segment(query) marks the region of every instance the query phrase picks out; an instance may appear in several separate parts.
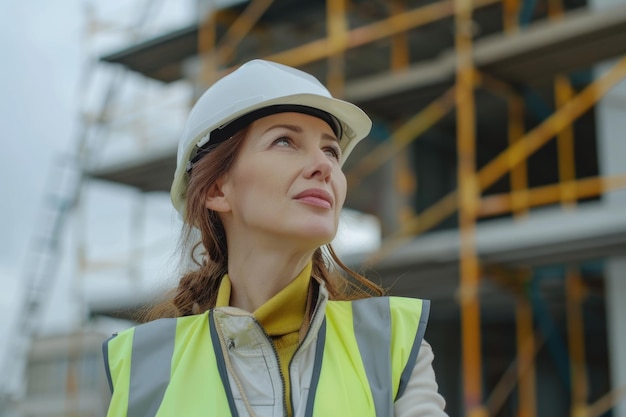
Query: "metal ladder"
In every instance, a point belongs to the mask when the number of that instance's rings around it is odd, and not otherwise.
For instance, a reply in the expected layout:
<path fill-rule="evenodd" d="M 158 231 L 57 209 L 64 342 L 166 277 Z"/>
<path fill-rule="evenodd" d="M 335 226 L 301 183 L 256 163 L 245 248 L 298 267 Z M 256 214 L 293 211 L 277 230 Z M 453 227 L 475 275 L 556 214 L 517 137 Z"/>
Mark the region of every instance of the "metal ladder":
<path fill-rule="evenodd" d="M 69 215 L 76 203 L 82 180 L 82 173 L 76 156 L 63 155 L 54 159 L 47 178 L 44 200 L 37 218 L 35 231 L 27 253 L 26 264 L 23 271 L 21 283 L 22 287 L 22 299 L 18 306 L 19 310 L 12 329 L 7 336 L 8 345 L 1 368 L 0 389 L 0 404 L 9 403 L 22 394 L 23 386 L 22 380 L 26 366 L 31 337 L 37 333 L 46 301 L 58 275 L 58 270 L 62 255 L 62 236 Z"/>

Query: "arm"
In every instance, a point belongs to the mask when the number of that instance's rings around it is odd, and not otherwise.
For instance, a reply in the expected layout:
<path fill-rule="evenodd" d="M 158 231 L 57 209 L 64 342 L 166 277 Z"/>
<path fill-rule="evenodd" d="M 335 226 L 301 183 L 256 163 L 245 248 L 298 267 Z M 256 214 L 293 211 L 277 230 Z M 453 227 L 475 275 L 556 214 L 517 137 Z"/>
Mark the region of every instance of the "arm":
<path fill-rule="evenodd" d="M 434 356 L 430 345 L 426 341 L 422 340 L 417 359 L 406 388 L 401 397 L 396 400 L 394 404 L 394 411 L 395 417 L 445 417 L 448 415 L 444 411 L 445 401 L 439 393 L 434 371 L 432 367 L 432 363 Z"/>

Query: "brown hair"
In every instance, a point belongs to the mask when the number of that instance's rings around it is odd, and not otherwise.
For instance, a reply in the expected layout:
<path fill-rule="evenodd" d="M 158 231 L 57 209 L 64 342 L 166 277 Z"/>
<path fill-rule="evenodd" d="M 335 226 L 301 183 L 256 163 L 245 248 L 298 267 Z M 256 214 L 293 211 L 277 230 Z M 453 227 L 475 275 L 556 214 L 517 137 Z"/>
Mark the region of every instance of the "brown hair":
<path fill-rule="evenodd" d="M 147 321 L 165 317 L 178 317 L 201 313 L 215 306 L 218 291 L 221 279 L 227 271 L 228 259 L 225 230 L 217 213 L 205 207 L 205 197 L 213 184 L 230 170 L 248 130 L 244 128 L 226 142 L 208 153 L 191 170 L 185 200 L 184 223 L 180 246 L 183 252 L 188 252 L 196 268 L 186 273 L 182 276 L 176 289 L 170 292 L 163 302 L 149 308 L 141 314 L 140 321 Z M 312 276 L 325 282 L 331 300 L 349 300 L 383 295 L 383 289 L 352 270 L 342 263 L 330 245 L 326 245 L 327 255 L 320 247 L 315 251 L 312 260 Z M 336 267 L 340 268 L 346 273 L 347 277 L 340 273 Z M 201 238 L 197 242 L 198 231 Z"/>

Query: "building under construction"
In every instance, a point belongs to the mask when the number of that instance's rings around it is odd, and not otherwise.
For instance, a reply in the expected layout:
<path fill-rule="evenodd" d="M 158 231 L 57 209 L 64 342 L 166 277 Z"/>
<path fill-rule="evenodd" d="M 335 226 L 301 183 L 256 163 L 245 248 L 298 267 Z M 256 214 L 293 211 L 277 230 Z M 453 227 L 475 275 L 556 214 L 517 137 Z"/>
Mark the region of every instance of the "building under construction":
<path fill-rule="evenodd" d="M 379 250 L 348 256 L 348 264 L 390 289 L 391 294 L 431 299 L 432 309 L 426 337 L 436 354 L 434 366 L 449 416 L 547 416 L 626 417 L 626 324 L 620 318 L 626 315 L 626 167 L 626 4 L 623 0 L 256 0 L 199 3 L 191 19 L 175 27 L 141 32 L 141 25 L 148 26 L 159 1 L 141 2 L 140 22 L 123 41 L 94 44 L 95 53 L 88 71 L 105 73 L 85 116 L 77 156 L 82 175 L 71 202 L 94 182 L 114 182 L 136 189 L 139 219 L 146 194 L 169 192 L 176 162 L 176 129 L 156 131 L 149 121 L 159 112 L 180 118 L 207 86 L 245 61 L 260 57 L 304 69 L 323 81 L 334 95 L 361 106 L 375 122 L 371 134 L 357 148 L 345 167 L 349 188 L 346 206 L 378 218 L 383 238 Z M 46 343 L 63 346 L 61 340 L 33 339 L 27 382 L 21 416 L 104 416 L 107 395 L 102 393 L 100 366 L 93 358 L 93 334 L 86 330 L 75 336 L 86 349 L 45 350 Z M 62 357 L 67 369 L 81 365 L 84 372 L 64 372 L 67 382 L 53 394 L 66 399 L 44 403 L 46 366 Z M 100 158 L 112 136 L 134 143 L 135 151 L 123 158 Z M 119 303 L 87 304 L 89 317 L 123 315 Z M 92 10 L 87 28 L 94 39 L 107 29 Z M 55 212 L 58 221 L 79 210 L 74 203 Z M 87 385 L 97 400 L 80 402 Z M 139 308 L 146 299 L 136 298 L 137 303 L 124 305 L 125 310 Z M 99 262 L 85 254 L 80 267 Z M 171 104 L 176 90 L 184 92 L 179 103 Z M 152 137 L 170 135 L 153 146 Z"/>

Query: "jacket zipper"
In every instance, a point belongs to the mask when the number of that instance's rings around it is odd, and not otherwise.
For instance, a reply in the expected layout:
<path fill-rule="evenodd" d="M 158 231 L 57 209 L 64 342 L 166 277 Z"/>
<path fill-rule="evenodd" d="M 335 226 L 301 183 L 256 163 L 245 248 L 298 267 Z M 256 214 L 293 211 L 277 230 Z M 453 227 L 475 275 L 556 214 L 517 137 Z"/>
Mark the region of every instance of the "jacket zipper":
<path fill-rule="evenodd" d="M 300 343 L 296 349 L 289 363 L 287 368 L 289 372 L 291 367 L 291 366 L 302 345 L 302 343 Z M 319 309 L 319 304 L 320 303 L 316 302 L 316 305 L 311 316 L 310 323 L 313 323 L 314 319 L 315 319 Z M 305 341 L 309 335 L 313 326 L 309 325 L 304 337 L 302 340 Z M 293 394 L 290 399 L 290 400 L 292 411 L 294 410 L 293 398 Z M 319 293 L 318 296 L 319 298 Z"/>
<path fill-rule="evenodd" d="M 288 416 L 288 411 L 286 393 L 286 389 L 284 375 L 281 368 L 280 363 L 280 359 L 277 351 L 273 342 L 261 324 L 253 317 L 255 323 L 259 326 L 270 345 L 274 354 L 278 368 L 278 372 L 280 377 L 282 390 L 283 414 L 286 417 Z"/>
<path fill-rule="evenodd" d="M 280 361 L 278 353 L 273 342 L 261 324 L 254 317 L 253 319 L 254 321 L 259 327 L 268 341 L 271 347 L 275 357 L 281 382 L 282 389 L 283 409 L 283 415 L 286 417 L 288 416 L 288 412 L 284 374 L 280 365 Z M 299 344 L 290 361 L 287 368 L 288 372 L 290 371 L 291 365 L 296 356 L 300 350 L 302 344 Z M 319 303 L 316 303 L 316 305 L 312 315 L 311 316 L 310 323 L 312 323 L 316 317 L 318 313 L 319 307 Z M 309 326 L 304 336 L 303 341 L 308 337 L 313 326 Z M 293 400 L 292 396 L 289 400 L 291 404 L 292 412 L 294 409 Z"/>

